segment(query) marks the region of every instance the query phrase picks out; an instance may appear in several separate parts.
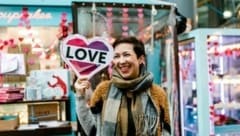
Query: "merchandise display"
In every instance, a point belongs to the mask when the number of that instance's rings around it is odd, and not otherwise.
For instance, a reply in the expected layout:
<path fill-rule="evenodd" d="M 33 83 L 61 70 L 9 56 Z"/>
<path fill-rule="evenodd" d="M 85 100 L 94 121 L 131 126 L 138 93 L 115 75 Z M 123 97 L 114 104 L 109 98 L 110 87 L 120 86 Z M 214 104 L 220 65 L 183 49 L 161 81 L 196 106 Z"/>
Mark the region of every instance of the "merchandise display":
<path fill-rule="evenodd" d="M 25 99 L 28 100 L 40 100 L 53 99 L 57 99 L 68 98 L 69 94 L 70 86 L 69 84 L 70 80 L 69 70 L 63 69 L 52 69 L 50 70 L 34 70 L 30 72 L 30 76 L 28 77 L 27 78 L 25 91 Z"/>
<path fill-rule="evenodd" d="M 42 127 L 39 121 L 57 121 L 61 124 L 63 122 L 69 122 L 72 111 L 68 110 L 72 108 L 69 103 L 70 79 L 69 70 L 63 69 L 62 62 L 59 55 L 58 49 L 59 41 L 71 31 L 71 29 L 67 29 L 67 34 L 65 29 L 61 31 L 59 31 L 68 25 L 72 25 L 68 22 L 70 14 L 66 15 L 65 11 L 70 11 L 71 7 L 67 8 L 43 7 L 41 5 L 35 6 L 23 6 L 1 5 L 0 11 L 1 15 L 0 28 L 0 93 L 0 136 L 9 135 L 46 135 L 66 134 L 72 134 L 72 127 L 70 123 L 64 128 L 60 125 L 56 126 L 46 126 Z M 16 119 L 6 120 L 3 118 L 10 115 L 16 117 Z M 32 128 L 33 122 L 36 128 Z M 8 13 L 8 17 L 4 16 Z M 3 124 L 7 124 L 7 126 L 3 126 Z M 14 17 L 9 17 L 14 14 Z"/>
<path fill-rule="evenodd" d="M 239 80 L 240 62 L 239 60 L 240 56 L 240 32 L 236 29 L 197 29 L 185 34 L 179 36 L 179 43 L 178 50 L 180 74 L 180 84 L 182 128 L 182 132 L 184 136 L 210 135 L 223 136 L 227 135 L 232 136 L 239 135 L 240 117 L 239 119 L 240 105 L 239 97 L 240 91 L 240 84 Z"/>

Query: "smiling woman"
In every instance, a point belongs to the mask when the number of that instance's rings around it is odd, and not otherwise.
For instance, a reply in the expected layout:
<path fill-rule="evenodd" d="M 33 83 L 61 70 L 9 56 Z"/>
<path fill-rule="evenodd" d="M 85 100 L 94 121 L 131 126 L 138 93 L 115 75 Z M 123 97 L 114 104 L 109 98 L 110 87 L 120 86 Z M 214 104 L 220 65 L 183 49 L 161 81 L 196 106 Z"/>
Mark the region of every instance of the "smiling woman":
<path fill-rule="evenodd" d="M 113 45 L 114 49 L 114 53 L 115 55 L 113 61 L 113 65 L 115 69 L 119 72 L 124 79 L 133 79 L 139 76 L 140 72 L 139 73 L 140 67 L 140 65 L 145 63 L 145 53 L 144 48 L 140 48 L 140 47 L 144 47 L 143 43 L 139 42 L 136 38 L 132 37 L 128 38 L 117 39 Z"/>
<path fill-rule="evenodd" d="M 100 135 L 104 136 L 109 135 L 109 136 L 120 135 L 126 136 L 139 135 L 155 135 L 160 136 L 163 130 L 167 130 L 168 134 L 171 132 L 169 112 L 169 107 L 166 92 L 160 87 L 153 83 L 153 74 L 147 71 L 145 67 L 145 51 L 143 43 L 135 37 L 122 37 L 117 39 L 113 44 L 114 51 L 113 68 L 111 80 L 101 82 L 96 88 L 91 97 L 90 102 L 86 108 L 85 93 L 89 91 L 89 86 L 90 82 L 86 79 L 80 77 L 74 84 L 76 92 L 76 104 L 78 119 L 84 131 L 88 135 Z M 94 115 L 96 115 L 98 119 L 95 120 Z"/>

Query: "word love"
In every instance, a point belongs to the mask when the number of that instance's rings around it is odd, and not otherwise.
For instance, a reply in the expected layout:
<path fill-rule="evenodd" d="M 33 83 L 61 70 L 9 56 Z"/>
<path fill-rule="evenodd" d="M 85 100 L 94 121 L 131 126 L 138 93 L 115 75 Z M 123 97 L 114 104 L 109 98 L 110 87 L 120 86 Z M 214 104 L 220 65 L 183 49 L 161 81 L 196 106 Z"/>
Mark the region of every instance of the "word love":
<path fill-rule="evenodd" d="M 66 62 L 66 64 L 72 68 L 77 76 L 79 77 L 83 76 L 87 76 L 89 79 L 94 75 L 104 68 L 108 66 L 111 62 L 113 58 L 113 49 L 111 45 L 103 38 L 99 37 L 95 37 L 91 39 L 88 39 L 83 36 L 78 34 L 73 34 L 75 35 L 70 35 L 66 37 L 60 45 L 60 51 L 62 59 Z"/>
<path fill-rule="evenodd" d="M 107 52 L 100 51 L 92 49 L 71 47 L 67 47 L 66 56 L 66 58 L 73 59 L 75 59 L 79 61 L 88 62 L 99 64 L 106 64 L 106 60 Z"/>

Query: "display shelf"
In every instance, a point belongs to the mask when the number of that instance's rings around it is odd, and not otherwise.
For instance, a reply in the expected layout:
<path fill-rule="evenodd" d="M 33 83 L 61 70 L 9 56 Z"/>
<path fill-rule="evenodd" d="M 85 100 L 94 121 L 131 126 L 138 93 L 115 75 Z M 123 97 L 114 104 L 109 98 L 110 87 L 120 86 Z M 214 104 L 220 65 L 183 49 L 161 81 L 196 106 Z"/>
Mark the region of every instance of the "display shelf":
<path fill-rule="evenodd" d="M 239 135 L 239 131 L 240 125 L 226 125 L 222 126 L 216 126 L 215 129 L 215 133 L 221 134 L 228 133 L 238 133 Z"/>
<path fill-rule="evenodd" d="M 66 124 L 64 125 L 63 125 L 56 127 L 57 126 L 53 127 L 46 127 L 36 128 L 28 129 L 18 130 L 20 129 L 10 130 L 0 131 L 0 135 L 3 136 L 33 136 L 31 135 L 38 136 L 68 136 L 72 135 L 72 128 L 71 124 Z"/>
<path fill-rule="evenodd" d="M 68 120 L 66 108 L 68 100 L 69 99 L 65 98 L 63 99 L 53 99 L 43 100 L 25 101 L 26 100 L 21 101 L 5 103 L 1 103 L 0 110 L 0 115 L 18 115 L 20 118 L 20 124 L 34 123 L 43 120 L 55 120 L 64 121 Z"/>
<path fill-rule="evenodd" d="M 9 104 L 14 104 L 19 103 L 17 104 L 26 103 L 32 103 L 47 102 L 54 102 L 58 101 L 56 102 L 66 101 L 69 99 L 67 98 L 62 98 L 60 99 L 49 99 L 35 100 L 24 100 L 13 102 L 8 102 L 0 103 L 0 105 Z"/>
<path fill-rule="evenodd" d="M 239 129 L 240 121 L 240 51 L 240 31 L 237 29 L 197 29 L 187 33 L 183 34 L 179 36 L 178 52 L 180 73 L 179 77 L 180 89 L 180 95 L 182 126 L 182 136 L 204 136 L 213 135 L 222 136 L 228 134 L 228 133 L 240 135 Z M 193 128 L 187 126 L 194 126 L 196 131 L 189 131 Z"/>
<path fill-rule="evenodd" d="M 212 76 L 212 79 L 215 84 L 219 83 L 228 84 L 240 84 L 240 75 L 238 74 L 236 75 L 218 75 Z"/>
<path fill-rule="evenodd" d="M 222 102 L 214 104 L 214 108 L 217 109 L 240 109 L 240 103 L 238 102 L 233 102 L 235 101 L 227 103 L 222 103 Z"/>

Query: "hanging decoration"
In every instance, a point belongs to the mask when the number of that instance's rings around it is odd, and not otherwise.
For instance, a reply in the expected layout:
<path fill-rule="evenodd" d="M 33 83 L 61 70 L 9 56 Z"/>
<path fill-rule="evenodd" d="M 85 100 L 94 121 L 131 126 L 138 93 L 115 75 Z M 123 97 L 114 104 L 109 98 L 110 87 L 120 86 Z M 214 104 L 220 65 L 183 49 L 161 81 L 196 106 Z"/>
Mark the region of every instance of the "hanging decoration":
<path fill-rule="evenodd" d="M 233 56 L 238 57 L 240 56 L 240 47 L 236 47 L 238 46 L 231 48 L 222 48 L 220 51 L 220 48 L 216 45 L 209 47 L 208 50 L 208 54 L 211 55 L 215 56 L 216 57 L 222 56 L 231 57 Z M 185 51 L 179 51 L 179 55 L 182 57 L 185 57 L 187 53 L 186 49 Z"/>
<path fill-rule="evenodd" d="M 151 36 L 150 47 L 148 48 L 150 53 L 154 52 L 153 51 L 154 45 L 154 30 L 155 32 L 154 27 L 154 18 L 157 14 L 157 11 L 154 5 L 152 5 L 151 14 Z"/>
<path fill-rule="evenodd" d="M 22 27 L 28 30 L 32 29 L 31 28 L 31 26 L 29 16 L 29 12 L 27 7 L 23 7 L 22 10 L 19 23 L 18 24 L 19 27 Z M 24 37 L 21 35 L 18 37 L 19 45 L 20 47 L 20 44 L 24 41 Z M 31 37 L 31 32 L 30 35 Z"/>
<path fill-rule="evenodd" d="M 13 38 L 9 38 L 11 39 L 4 40 L 0 39 L 0 50 L 2 50 L 6 47 L 16 48 L 14 47 L 16 47 L 15 42 Z"/>
<path fill-rule="evenodd" d="M 215 114 L 215 110 L 213 102 L 214 92 L 215 91 L 214 84 L 211 79 L 210 81 L 209 79 L 208 83 L 209 93 L 210 94 L 209 97 L 209 103 L 210 101 L 209 107 L 209 111 L 210 119 L 209 117 L 210 123 L 210 134 L 213 135 L 214 135 L 214 124 L 216 115 Z M 208 41 L 207 44 L 207 48 L 208 50 L 213 47 L 214 47 L 214 53 L 213 55 L 215 56 L 219 56 L 220 55 L 218 50 L 219 48 L 219 42 L 217 41 Z M 208 75 L 210 78 L 213 74 L 213 70 L 212 66 L 213 62 L 211 61 L 211 57 L 213 57 L 211 53 L 210 55 L 208 52 Z"/>
<path fill-rule="evenodd" d="M 128 36 L 128 32 L 129 28 L 128 26 L 129 20 L 129 16 L 128 11 L 129 9 L 125 7 L 123 8 L 122 9 L 122 36 Z"/>
<path fill-rule="evenodd" d="M 72 32 L 72 29 L 70 28 L 72 24 L 70 22 L 68 25 L 67 20 L 67 13 L 63 12 L 61 15 L 61 20 L 59 26 L 59 33 L 57 35 L 58 39 L 61 40 L 66 37 L 68 36 L 69 32 L 70 29 Z"/>
<path fill-rule="evenodd" d="M 30 58 L 27 62 L 28 64 L 32 65 L 36 64 L 35 63 L 34 59 Z"/>
<path fill-rule="evenodd" d="M 21 27 L 25 27 L 27 29 L 31 29 L 30 21 L 29 16 L 28 8 L 27 7 L 23 7 L 22 10 L 19 24 L 17 24 Z"/>
<path fill-rule="evenodd" d="M 143 40 L 144 36 L 143 38 L 144 34 L 143 35 L 144 30 L 143 32 L 144 26 L 144 15 L 143 8 L 137 8 L 138 16 L 138 33 L 139 31 L 138 35 L 140 36 L 139 39 L 143 41 Z"/>
<path fill-rule="evenodd" d="M 107 7 L 107 11 L 106 9 L 107 13 L 106 11 L 107 21 L 107 29 L 109 36 L 109 38 L 111 38 L 111 36 L 113 32 L 113 22 L 112 24 L 113 20 L 112 21 L 113 13 L 112 11 L 114 9 L 111 7 Z M 110 40 L 112 39 L 110 39 L 108 39 Z"/>
<path fill-rule="evenodd" d="M 26 54 L 30 52 L 31 51 L 29 47 L 23 47 L 22 50 L 22 52 Z"/>
<path fill-rule="evenodd" d="M 184 81 L 185 80 L 188 78 L 188 75 L 190 71 L 191 66 L 193 62 L 192 58 L 193 52 L 194 49 L 189 48 L 191 49 L 186 49 L 183 51 L 179 51 L 179 56 L 186 59 L 184 60 L 188 60 L 187 61 L 185 65 L 185 67 L 180 67 L 180 71 L 182 75 Z M 181 65 L 184 66 L 184 65 L 185 64 Z"/>

